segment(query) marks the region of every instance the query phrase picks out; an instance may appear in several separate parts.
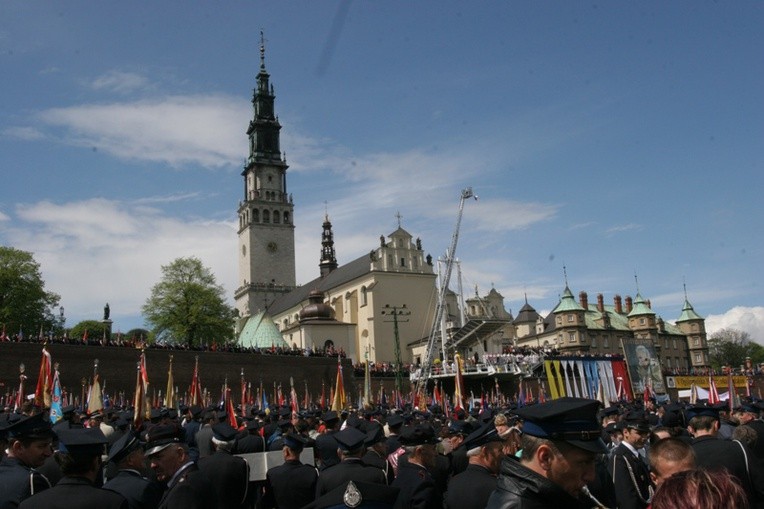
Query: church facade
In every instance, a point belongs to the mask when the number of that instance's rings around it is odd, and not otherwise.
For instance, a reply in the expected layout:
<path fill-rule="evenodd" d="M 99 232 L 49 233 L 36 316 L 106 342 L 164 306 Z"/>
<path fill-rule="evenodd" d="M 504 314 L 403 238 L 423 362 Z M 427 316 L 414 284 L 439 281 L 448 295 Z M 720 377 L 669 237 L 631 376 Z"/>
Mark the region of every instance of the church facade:
<path fill-rule="evenodd" d="M 438 296 L 436 274 L 431 257 L 424 252 L 421 242 L 402 227 L 399 216 L 397 229 L 385 236 L 367 253 L 343 265 L 337 263 L 332 228 L 328 215 L 324 218 L 317 278 L 297 287 L 295 273 L 294 202 L 287 190 L 287 162 L 280 149 L 280 124 L 275 113 L 275 96 L 264 62 L 264 45 L 260 46 L 260 66 L 253 95 L 253 118 L 248 125 L 249 155 L 243 169 L 244 191 L 238 206 L 238 247 L 239 285 L 234 295 L 239 318 L 236 328 L 241 340 L 254 345 L 277 346 L 272 331 L 279 330 L 285 346 L 307 350 L 324 349 L 343 352 L 354 361 L 417 363 L 422 360 L 433 325 Z M 704 320 L 687 301 L 676 323 L 667 323 L 653 312 L 649 303 L 638 294 L 635 300 L 615 296 L 613 305 L 605 305 L 601 294 L 594 305 L 582 291 L 577 302 L 567 286 L 558 306 L 543 318 L 526 301 L 515 319 L 505 309 L 503 296 L 494 289 L 482 297 L 476 294 L 462 303 L 453 291 L 447 294 L 446 333 L 449 343 L 470 359 L 502 353 L 514 346 L 554 349 L 566 355 L 603 355 L 621 353 L 623 339 L 651 340 L 664 369 L 704 368 L 710 364 Z"/>

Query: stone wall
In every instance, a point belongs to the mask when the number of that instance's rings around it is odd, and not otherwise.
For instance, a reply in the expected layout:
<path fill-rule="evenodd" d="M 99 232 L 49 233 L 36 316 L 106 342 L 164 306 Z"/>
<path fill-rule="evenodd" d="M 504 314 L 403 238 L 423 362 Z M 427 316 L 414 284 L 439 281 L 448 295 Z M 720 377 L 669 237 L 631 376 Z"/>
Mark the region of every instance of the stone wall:
<path fill-rule="evenodd" d="M 151 392 L 166 391 L 169 355 L 173 355 L 173 379 L 181 395 L 187 391 L 192 381 L 195 357 L 199 355 L 199 370 L 202 387 L 209 390 L 213 399 L 218 399 L 226 376 L 236 402 L 240 397 L 240 374 L 243 367 L 246 380 L 252 383 L 253 394 L 262 379 L 270 403 L 274 382 L 282 385 L 282 390 L 288 394 L 291 376 L 302 402 L 306 380 L 312 397 L 318 399 L 324 382 L 327 398 L 335 382 L 337 370 L 337 358 L 322 357 L 282 356 L 245 353 L 203 352 L 155 349 L 146 349 L 146 358 Z M 136 382 L 136 369 L 141 350 L 125 347 L 119 347 L 52 344 L 48 348 L 54 363 L 58 363 L 62 385 L 76 395 L 81 395 L 83 377 L 92 379 L 94 360 L 99 359 L 98 372 L 110 395 L 124 390 L 126 398 L 132 397 Z M 19 363 L 25 363 L 27 377 L 25 388 L 27 394 L 34 393 L 39 371 L 42 345 L 34 343 L 4 343 L 0 344 L 0 396 L 12 391 L 19 385 Z M 353 371 L 349 360 L 342 360 L 346 394 L 354 395 L 356 391 Z"/>

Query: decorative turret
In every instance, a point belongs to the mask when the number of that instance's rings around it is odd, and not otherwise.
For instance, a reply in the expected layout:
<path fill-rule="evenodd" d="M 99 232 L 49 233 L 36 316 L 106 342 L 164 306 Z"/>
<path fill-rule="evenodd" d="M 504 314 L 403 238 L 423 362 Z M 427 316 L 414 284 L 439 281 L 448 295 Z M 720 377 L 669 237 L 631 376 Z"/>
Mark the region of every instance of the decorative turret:
<path fill-rule="evenodd" d="M 323 225 L 321 256 L 319 265 L 321 277 L 325 277 L 339 266 L 336 259 L 333 238 L 332 224 L 329 220 L 327 213 Z"/>
<path fill-rule="evenodd" d="M 288 166 L 280 150 L 280 125 L 274 111 L 275 95 L 264 64 L 265 44 L 261 32 L 260 65 L 252 98 L 253 114 L 246 132 L 249 143 L 249 153 L 242 172 L 244 180 L 244 196 L 238 207 L 239 231 L 239 285 L 234 294 L 240 317 L 245 318 L 265 309 L 281 295 L 292 290 L 296 285 L 293 212 L 294 208 L 292 198 L 287 192 L 286 173 Z"/>
<path fill-rule="evenodd" d="M 709 359 L 705 321 L 703 317 L 696 313 L 688 299 L 685 285 L 685 300 L 682 312 L 676 323 L 683 334 L 687 337 L 690 365 L 694 368 L 703 368 L 709 366 Z"/>
<path fill-rule="evenodd" d="M 309 304 L 300 310 L 299 319 L 301 323 L 311 320 L 333 320 L 335 315 L 335 311 L 330 305 L 323 302 L 324 298 L 324 293 L 317 289 L 313 289 L 309 295 Z"/>

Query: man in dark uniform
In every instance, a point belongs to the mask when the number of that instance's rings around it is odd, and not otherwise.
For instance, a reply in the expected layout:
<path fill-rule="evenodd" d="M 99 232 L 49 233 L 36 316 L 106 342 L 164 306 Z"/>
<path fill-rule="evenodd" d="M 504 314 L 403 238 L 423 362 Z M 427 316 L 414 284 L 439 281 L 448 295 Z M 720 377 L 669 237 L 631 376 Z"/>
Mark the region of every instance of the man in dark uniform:
<path fill-rule="evenodd" d="M 304 509 L 366 509 L 394 509 L 400 490 L 397 488 L 376 483 L 370 483 L 359 481 L 348 481 L 319 498 L 309 505 L 305 506 Z"/>
<path fill-rule="evenodd" d="M 112 445 L 107 462 L 116 464 L 117 472 L 116 476 L 104 484 L 103 488 L 120 494 L 127 500 L 130 509 L 152 509 L 157 507 L 162 496 L 163 488 L 157 483 L 148 480 L 145 476 L 145 457 L 141 443 L 137 434 L 133 431 L 128 431 L 125 435 Z"/>
<path fill-rule="evenodd" d="M 264 452 L 265 448 L 265 439 L 258 432 L 260 429 L 260 422 L 253 420 L 246 423 L 246 435 L 238 439 L 236 445 L 236 454 L 242 454 Z"/>
<path fill-rule="evenodd" d="M 262 509 L 299 509 L 314 500 L 318 475 L 317 468 L 300 463 L 300 455 L 305 445 L 311 440 L 296 433 L 290 432 L 283 436 L 284 444 L 283 451 L 284 463 L 268 470 L 266 474 L 266 484 L 264 494 L 258 506 Z"/>
<path fill-rule="evenodd" d="M 326 427 L 326 431 L 315 438 L 315 450 L 318 460 L 319 470 L 323 470 L 340 462 L 337 452 L 338 445 L 333 435 L 339 430 L 340 420 L 336 412 L 331 411 L 326 413 L 321 417 Z"/>
<path fill-rule="evenodd" d="M 209 479 L 215 487 L 219 509 L 234 509 L 243 507 L 247 498 L 249 479 L 249 465 L 243 458 L 231 455 L 235 442 L 236 430 L 227 423 L 218 423 L 212 427 L 213 433 L 212 441 L 215 452 L 211 455 L 200 460 L 198 466 L 200 473 Z"/>
<path fill-rule="evenodd" d="M 203 417 L 200 428 L 197 432 L 195 436 L 196 449 L 191 450 L 192 454 L 191 457 L 195 460 L 208 456 L 213 453 L 211 439 L 212 441 L 212 426 L 218 422 L 214 411 L 210 410 L 203 414 Z"/>
<path fill-rule="evenodd" d="M 399 436 L 401 428 L 404 422 L 404 418 L 398 414 L 392 414 L 387 420 L 387 425 L 389 432 L 386 442 L 387 450 L 387 455 L 394 453 L 397 449 L 401 447 L 401 444 Z"/>
<path fill-rule="evenodd" d="M 332 466 L 321 471 L 316 488 L 316 497 L 319 497 L 350 480 L 386 484 L 385 474 L 378 468 L 364 464 L 361 459 L 365 451 L 366 434 L 355 428 L 350 427 L 334 434 L 333 437 L 338 445 L 337 452 L 341 460 L 339 464 Z"/>
<path fill-rule="evenodd" d="M 387 459 L 387 450 L 384 431 L 380 424 L 372 421 L 365 426 L 367 437 L 365 443 L 367 450 L 361 460 L 366 464 L 378 468 L 384 472 L 387 484 L 391 484 L 394 479 L 394 473 L 392 468 Z"/>
<path fill-rule="evenodd" d="M 193 405 L 186 410 L 186 420 L 183 426 L 185 431 L 185 440 L 189 447 L 190 451 L 198 451 L 196 436 L 201 428 L 200 418 L 202 413 L 202 408 L 198 405 Z"/>
<path fill-rule="evenodd" d="M 453 477 L 449 484 L 444 503 L 445 509 L 484 509 L 487 504 L 489 497 L 496 487 L 498 474 L 503 456 L 503 439 L 499 434 L 493 422 L 488 422 L 466 438 L 462 446 L 466 451 L 469 460 L 469 464 L 465 471 Z"/>
<path fill-rule="evenodd" d="M 559 507 L 564 508 L 592 508 L 592 500 L 583 500 L 587 483 L 595 479 L 595 461 L 598 454 L 604 454 L 607 449 L 601 437 L 601 426 L 596 414 L 599 405 L 597 401 L 579 398 L 564 397 L 549 402 L 520 408 L 514 411 L 523 421 L 522 456 L 519 462 L 513 457 L 505 457 L 502 461 L 497 487 L 488 500 L 487 509 L 498 509 L 514 507 L 533 508 Z"/>
<path fill-rule="evenodd" d="M 52 447 L 53 434 L 50 422 L 44 419 L 42 413 L 31 417 L 24 418 L 6 426 L 8 456 L 2 459 L 0 463 L 0 508 L 4 509 L 17 507 L 23 500 L 50 487 L 50 483 L 43 475 L 38 473 L 35 469 L 43 465 L 47 459 L 53 454 Z"/>
<path fill-rule="evenodd" d="M 643 509 L 647 507 L 652 496 L 654 487 L 651 480 L 648 467 L 639 451 L 644 447 L 650 432 L 649 424 L 643 412 L 633 411 L 627 414 L 622 421 L 623 431 L 623 438 L 621 444 L 612 451 L 608 464 L 608 470 L 612 479 L 619 508 L 624 509 Z"/>
<path fill-rule="evenodd" d="M 746 492 L 751 507 L 756 507 L 756 503 L 764 500 L 764 485 L 760 464 L 747 447 L 738 441 L 729 441 L 718 438 L 719 421 L 718 410 L 712 407 L 704 406 L 696 406 L 687 409 L 686 413 L 689 420 L 688 428 L 693 437 L 691 445 L 696 455 L 696 465 L 700 468 L 714 469 L 725 468 L 736 477 Z"/>
<path fill-rule="evenodd" d="M 437 488 L 430 471 L 434 467 L 437 453 L 435 447 L 438 440 L 432 427 L 427 424 L 403 427 L 400 438 L 401 442 L 406 451 L 406 461 L 399 462 L 397 475 L 392 485 L 401 490 L 396 503 L 396 509 L 412 508 L 419 509 L 440 509 L 442 505 L 442 494 Z"/>
<path fill-rule="evenodd" d="M 148 430 L 145 455 L 159 482 L 166 483 L 167 488 L 159 504 L 159 509 L 207 509 L 216 507 L 215 490 L 209 480 L 199 472 L 197 467 L 188 454 L 188 446 L 183 440 L 183 429 L 174 425 L 155 425 Z"/>
<path fill-rule="evenodd" d="M 59 464 L 64 477 L 53 487 L 30 497 L 20 504 L 19 509 L 68 509 L 72 507 L 97 507 L 101 509 L 128 509 L 128 504 L 125 498 L 115 492 L 96 487 L 95 482 L 102 472 L 102 457 L 107 439 L 99 428 L 81 429 L 62 430 L 59 434 L 59 449 L 56 453 L 56 460 Z"/>
<path fill-rule="evenodd" d="M 764 461 L 764 422 L 760 417 L 762 402 L 754 403 L 750 401 L 746 401 L 739 407 L 735 409 L 733 415 L 741 425 L 750 427 L 756 432 L 757 436 L 756 442 L 752 449 L 753 453 L 758 457 L 760 461 Z"/>

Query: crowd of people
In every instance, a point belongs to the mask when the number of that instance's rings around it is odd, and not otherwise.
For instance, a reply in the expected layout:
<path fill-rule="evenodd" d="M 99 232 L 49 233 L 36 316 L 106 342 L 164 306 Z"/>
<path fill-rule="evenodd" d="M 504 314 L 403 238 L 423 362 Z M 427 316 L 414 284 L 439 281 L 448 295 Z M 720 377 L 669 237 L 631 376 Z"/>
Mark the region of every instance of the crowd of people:
<path fill-rule="evenodd" d="M 492 509 L 554 507 L 606 507 L 627 509 L 720 508 L 730 509 L 764 507 L 764 422 L 761 418 L 764 402 L 748 400 L 735 409 L 705 404 L 656 406 L 651 400 L 604 408 L 595 400 L 567 397 L 529 406 L 478 406 L 469 413 L 458 407 L 448 416 L 438 407 L 397 409 L 382 407 L 336 411 L 316 410 L 297 411 L 285 406 L 266 411 L 255 408 L 243 415 L 233 415 L 234 408 L 183 406 L 178 409 L 157 408 L 136 420 L 132 408 L 82 413 L 71 407 L 62 409 L 63 419 L 51 424 L 46 409 L 37 408 L 31 401 L 15 411 L 7 408 L 0 416 L 0 507 L 198 508 L 295 508 L 354 507 L 438 509 Z M 278 462 L 258 456 L 258 452 L 281 451 Z"/>
<path fill-rule="evenodd" d="M 74 345 L 97 347 L 119 347 L 182 351 L 245 353 L 260 355 L 278 355 L 324 357 L 346 357 L 346 353 L 343 348 L 335 348 L 331 346 L 324 348 L 318 346 L 308 349 L 297 348 L 297 345 L 287 346 L 246 347 L 233 342 L 203 342 L 190 345 L 186 343 L 172 343 L 150 342 L 143 337 L 129 337 L 118 335 L 94 337 L 71 338 L 67 336 L 28 336 L 15 334 L 0 339 L 0 342 L 4 341 L 18 343 L 26 343 Z"/>

